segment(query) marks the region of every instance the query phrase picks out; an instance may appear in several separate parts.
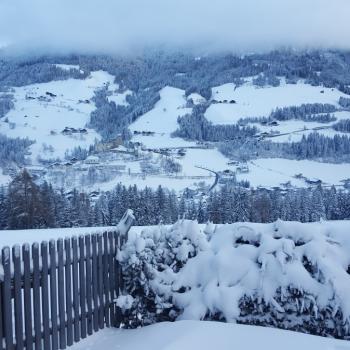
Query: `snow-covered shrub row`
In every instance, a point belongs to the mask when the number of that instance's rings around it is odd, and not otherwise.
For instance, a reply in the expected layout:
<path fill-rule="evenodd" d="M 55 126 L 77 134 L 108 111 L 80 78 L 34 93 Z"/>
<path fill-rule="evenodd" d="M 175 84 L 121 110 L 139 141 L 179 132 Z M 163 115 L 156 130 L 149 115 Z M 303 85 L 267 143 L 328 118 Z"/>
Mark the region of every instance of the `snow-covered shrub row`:
<path fill-rule="evenodd" d="M 199 225 L 194 221 L 182 220 L 170 227 L 152 227 L 144 229 L 141 234 L 130 237 L 118 256 L 121 264 L 125 282 L 123 296 L 129 295 L 126 306 L 120 299 L 118 305 L 123 307 L 125 318 L 125 326 L 132 327 L 164 320 L 187 319 L 209 319 L 271 326 L 309 333 L 349 339 L 350 301 L 349 295 L 350 287 L 350 250 L 349 221 L 320 222 L 307 224 L 280 221 L 270 224 L 238 223 L 227 225 L 217 225 L 209 224 L 205 227 Z"/>

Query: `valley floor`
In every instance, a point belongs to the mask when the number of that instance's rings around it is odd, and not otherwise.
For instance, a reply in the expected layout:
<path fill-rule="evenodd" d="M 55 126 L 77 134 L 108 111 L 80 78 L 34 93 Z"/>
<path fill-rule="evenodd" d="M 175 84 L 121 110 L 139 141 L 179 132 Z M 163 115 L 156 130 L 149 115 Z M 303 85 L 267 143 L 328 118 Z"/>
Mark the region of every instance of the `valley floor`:
<path fill-rule="evenodd" d="M 109 350 L 201 350 L 211 350 L 215 349 L 226 350 L 282 350 L 343 350 L 350 349 L 350 342 L 331 339 L 275 329 L 217 322 L 193 321 L 180 321 L 172 323 L 161 323 L 134 330 L 108 329 L 103 330 L 73 346 L 71 350 L 96 350 L 100 349 Z"/>

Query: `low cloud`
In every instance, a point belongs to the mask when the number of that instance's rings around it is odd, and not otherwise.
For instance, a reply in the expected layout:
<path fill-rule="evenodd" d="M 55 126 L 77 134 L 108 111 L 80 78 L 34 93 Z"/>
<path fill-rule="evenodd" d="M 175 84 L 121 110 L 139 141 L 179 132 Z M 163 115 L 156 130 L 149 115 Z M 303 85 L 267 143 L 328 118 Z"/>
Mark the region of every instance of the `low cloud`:
<path fill-rule="evenodd" d="M 227 50 L 241 52 L 267 50 L 280 47 L 313 48 L 335 48 L 350 49 L 350 0 L 218 0 L 214 1 L 200 0 L 44 0 L 0 0 L 0 45 L 6 43 L 11 49 L 23 52 L 80 52 L 105 53 L 134 52 L 146 47 L 189 48 L 205 51 L 214 50 Z"/>

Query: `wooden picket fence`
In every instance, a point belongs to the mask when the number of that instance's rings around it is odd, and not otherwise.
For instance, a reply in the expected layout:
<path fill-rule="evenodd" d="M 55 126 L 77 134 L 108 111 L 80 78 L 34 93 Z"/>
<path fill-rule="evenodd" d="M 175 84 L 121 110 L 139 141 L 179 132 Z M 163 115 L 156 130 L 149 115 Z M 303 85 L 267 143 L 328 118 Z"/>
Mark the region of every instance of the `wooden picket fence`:
<path fill-rule="evenodd" d="M 120 321 L 120 316 L 114 302 L 119 292 L 122 283 L 119 265 L 116 256 L 117 249 L 125 238 L 116 231 L 55 240 L 21 246 L 17 245 L 12 248 L 4 247 L 1 253 L 0 276 L 0 349 L 13 350 L 25 349 L 30 350 L 50 350 L 63 349 L 105 327 L 117 326 Z"/>

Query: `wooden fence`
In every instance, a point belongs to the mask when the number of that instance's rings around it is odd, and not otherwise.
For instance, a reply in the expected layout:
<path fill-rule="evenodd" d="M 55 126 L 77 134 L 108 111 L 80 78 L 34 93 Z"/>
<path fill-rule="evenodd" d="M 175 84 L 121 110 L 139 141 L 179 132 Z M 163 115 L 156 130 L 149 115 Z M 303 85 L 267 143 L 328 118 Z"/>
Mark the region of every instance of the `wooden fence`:
<path fill-rule="evenodd" d="M 55 240 L 30 245 L 24 244 L 21 248 L 18 244 L 12 248 L 6 247 L 2 249 L 0 269 L 0 350 L 19 350 L 23 349 L 32 350 L 50 350 L 63 349 L 103 328 L 118 325 L 120 318 L 114 302 L 122 283 L 119 265 L 116 256 L 116 250 L 124 238 L 116 231 Z"/>

